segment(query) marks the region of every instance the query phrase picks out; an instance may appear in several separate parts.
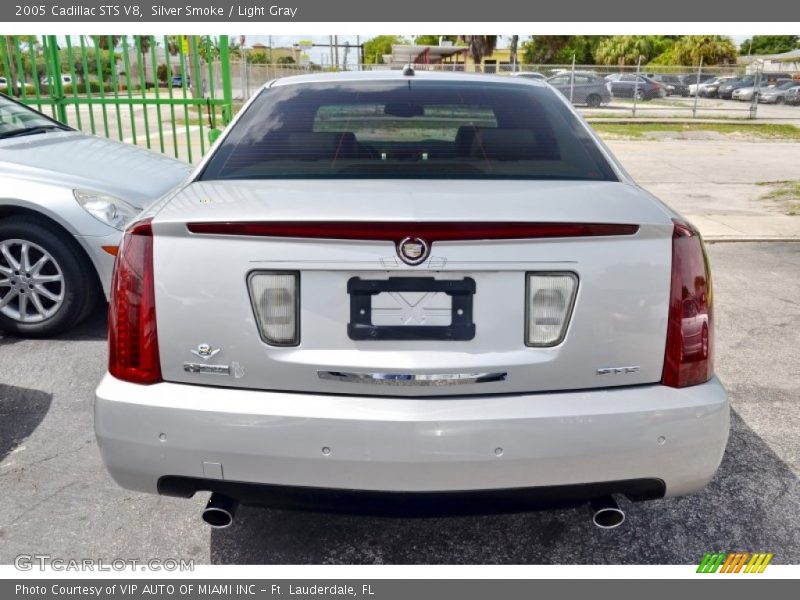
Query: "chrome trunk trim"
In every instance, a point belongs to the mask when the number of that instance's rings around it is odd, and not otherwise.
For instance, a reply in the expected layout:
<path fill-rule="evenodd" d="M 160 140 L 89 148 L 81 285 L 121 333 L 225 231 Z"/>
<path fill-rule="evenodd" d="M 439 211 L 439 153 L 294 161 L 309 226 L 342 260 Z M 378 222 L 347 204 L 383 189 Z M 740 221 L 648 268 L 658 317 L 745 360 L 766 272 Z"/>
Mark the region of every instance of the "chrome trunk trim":
<path fill-rule="evenodd" d="M 362 373 L 331 371 L 318 371 L 319 379 L 350 383 L 397 386 L 438 386 L 480 383 L 501 381 L 506 380 L 507 372 L 461 373 L 446 373 L 424 374 L 400 373 Z"/>

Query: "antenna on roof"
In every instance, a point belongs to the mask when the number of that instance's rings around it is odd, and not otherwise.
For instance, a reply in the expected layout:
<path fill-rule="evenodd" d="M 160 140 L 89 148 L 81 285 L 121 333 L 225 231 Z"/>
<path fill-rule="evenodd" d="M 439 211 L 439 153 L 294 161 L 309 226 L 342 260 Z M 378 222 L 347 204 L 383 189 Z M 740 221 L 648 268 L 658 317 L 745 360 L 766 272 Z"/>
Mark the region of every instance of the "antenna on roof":
<path fill-rule="evenodd" d="M 403 68 L 402 74 L 405 76 L 414 76 L 415 72 L 413 66 L 410 64 L 406 64 Z"/>

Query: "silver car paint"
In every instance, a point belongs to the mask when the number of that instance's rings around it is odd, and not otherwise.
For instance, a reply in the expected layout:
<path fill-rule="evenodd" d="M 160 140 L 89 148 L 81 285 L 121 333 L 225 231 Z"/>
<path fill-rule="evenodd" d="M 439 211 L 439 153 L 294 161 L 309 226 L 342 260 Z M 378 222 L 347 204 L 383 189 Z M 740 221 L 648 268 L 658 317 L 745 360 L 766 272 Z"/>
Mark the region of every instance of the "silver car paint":
<path fill-rule="evenodd" d="M 95 428 L 103 459 L 112 477 L 125 488 L 154 493 L 161 475 L 209 477 L 203 462 L 221 464 L 222 478 L 233 481 L 319 487 L 395 491 L 432 491 L 509 488 L 658 477 L 665 481 L 668 496 L 697 492 L 711 479 L 721 460 L 728 436 L 729 416 L 726 393 L 717 380 L 680 390 L 657 385 L 591 391 L 431 399 L 359 397 L 235 390 L 167 383 L 144 386 L 126 383 L 107 375 L 98 387 L 95 408 Z"/>
<path fill-rule="evenodd" d="M 35 211 L 53 220 L 71 234 L 87 253 L 93 263 L 107 294 L 114 258 L 102 250 L 102 246 L 113 246 L 119 243 L 121 232 L 97 220 L 76 203 L 72 189 L 86 189 L 107 193 L 122 199 L 137 208 L 142 208 L 186 180 L 192 169 L 186 164 L 138 147 L 74 131 L 63 131 L 0 140 L 0 206 L 13 206 Z"/>
<path fill-rule="evenodd" d="M 124 487 L 154 493 L 160 475 L 220 477 L 219 472 L 204 472 L 203 462 L 222 463 L 221 476 L 232 481 L 375 490 L 430 490 L 484 489 L 601 481 L 641 477 L 661 477 L 670 496 L 701 490 L 717 469 L 727 441 L 729 421 L 727 395 L 717 379 L 681 390 L 653 384 L 614 387 L 606 379 L 587 390 L 473 395 L 461 385 L 447 396 L 413 397 L 414 387 L 404 387 L 403 397 L 387 397 L 388 385 L 368 396 L 361 387 L 350 394 L 304 393 L 232 388 L 210 376 L 198 385 L 168 382 L 147 386 L 124 383 L 107 374 L 96 393 L 96 431 L 105 463 L 113 477 Z M 663 346 L 671 228 L 675 212 L 635 184 L 594 132 L 591 133 L 621 179 L 617 184 L 530 182 L 492 191 L 497 182 L 454 182 L 458 190 L 446 190 L 432 181 L 272 182 L 266 195 L 263 182 L 197 183 L 146 211 L 154 219 L 159 340 L 165 373 L 176 380 L 184 375 L 177 367 L 199 343 L 220 344 L 199 334 L 224 337 L 226 346 L 215 359 L 231 361 L 229 341 L 255 351 L 243 373 L 264 369 L 265 351 L 251 318 L 241 311 L 247 299 L 243 274 L 254 257 L 280 263 L 281 253 L 292 251 L 285 268 L 300 267 L 324 278 L 368 268 L 371 273 L 422 272 L 443 276 L 469 272 L 497 278 L 529 268 L 559 263 L 564 252 L 585 262 L 589 273 L 605 261 L 611 277 L 617 262 L 642 261 L 641 275 L 660 290 L 661 297 L 650 296 L 652 319 L 639 341 Z M 392 244 L 273 241 L 241 238 L 192 244 L 183 223 L 198 220 L 307 218 L 310 213 L 319 220 L 339 218 L 513 220 L 573 219 L 643 223 L 637 237 L 604 246 L 596 240 L 531 243 L 447 244 L 445 265 L 419 267 L 414 271 L 381 259 L 395 256 Z M 439 369 L 473 371 L 497 359 L 491 351 L 427 352 L 389 351 L 391 367 L 430 373 L 432 362 Z M 308 364 L 331 362 L 371 368 L 376 354 L 330 348 L 302 357 Z M 550 380 L 567 389 L 590 376 L 569 371 L 568 364 Z M 285 349 L 276 366 L 296 369 L 300 348 Z M 505 366 L 520 368 L 536 354 L 504 353 Z M 648 381 L 658 382 L 655 363 L 663 357 L 662 347 L 657 361 L 651 348 L 644 366 Z M 328 74 L 271 81 L 267 86 L 328 80 Z M 369 74 L 343 74 L 337 78 L 400 77 L 395 71 Z M 320 293 L 317 325 L 325 327 L 325 295 Z M 420 73 L 419 76 L 468 79 L 467 75 Z M 421 197 L 433 190 L 444 204 L 425 202 Z M 531 188 L 560 200 L 538 202 Z M 547 349 L 553 356 L 564 351 L 570 335 L 559 348 Z M 200 276 L 206 278 L 203 289 L 191 287 Z M 590 346 L 602 339 L 604 321 Z M 311 385 L 310 369 L 305 372 L 303 386 Z M 286 373 L 277 367 L 272 374 L 279 379 Z M 544 85 L 518 78 L 520 85 Z M 486 190 L 475 191 L 476 183 L 485 183 Z M 226 261 L 217 251 L 225 245 Z"/>
<path fill-rule="evenodd" d="M 405 369 L 427 373 L 455 370 L 508 371 L 505 381 L 434 389 L 386 390 L 380 393 L 405 395 L 535 391 L 598 387 L 596 368 L 636 364 L 641 370 L 602 385 L 635 385 L 659 380 L 663 364 L 663 342 L 649 345 L 648 340 L 665 340 L 672 224 L 659 205 L 641 201 L 637 188 L 612 182 L 452 181 L 377 180 L 293 181 L 194 183 L 178 193 L 154 219 L 157 304 L 160 354 L 164 379 L 179 382 L 315 392 L 369 393 L 363 386 L 319 380 L 317 370 L 378 371 Z M 397 260 L 394 243 L 311 240 L 278 240 L 188 234 L 185 221 L 288 220 L 362 220 L 373 215 L 389 221 L 434 221 L 461 214 L 463 221 L 559 221 L 641 224 L 639 234 L 629 237 L 523 241 L 485 241 L 434 243 L 429 261 L 412 268 Z M 349 319 L 348 279 L 355 276 L 371 279 L 420 274 L 455 279 L 471 276 L 477 284 L 473 317 L 478 329 L 474 340 L 454 346 L 452 342 L 353 342 L 344 328 Z M 523 345 L 525 271 L 574 271 L 581 283 L 566 341 L 553 348 L 530 348 Z M 294 348 L 271 347 L 260 341 L 245 283 L 249 273 L 258 269 L 301 271 L 301 346 Z M 245 376 L 232 380 L 183 370 L 190 349 L 204 342 L 224 349 L 218 358 L 245 366 Z M 519 298 L 503 311 L 496 311 L 497 298 Z M 197 266 L 214 277 L 199 276 Z"/>

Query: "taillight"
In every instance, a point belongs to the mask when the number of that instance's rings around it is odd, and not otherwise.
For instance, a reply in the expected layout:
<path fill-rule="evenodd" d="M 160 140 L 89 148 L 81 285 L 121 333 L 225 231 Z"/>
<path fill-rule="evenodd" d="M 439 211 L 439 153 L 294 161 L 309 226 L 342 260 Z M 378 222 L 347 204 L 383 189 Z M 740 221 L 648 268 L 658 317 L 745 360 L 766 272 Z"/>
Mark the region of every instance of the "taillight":
<path fill-rule="evenodd" d="M 713 337 L 712 284 L 707 256 L 699 234 L 690 224 L 674 219 L 674 226 L 672 244 L 672 268 L 667 337 L 662 383 L 674 387 L 683 387 L 707 382 L 713 375 Z"/>
<path fill-rule="evenodd" d="M 161 381 L 161 374 L 156 323 L 153 269 L 153 239 L 150 219 L 145 219 L 131 226 L 125 233 L 117 255 L 113 276 L 109 312 L 109 372 L 119 379 L 138 384 L 151 384 Z"/>

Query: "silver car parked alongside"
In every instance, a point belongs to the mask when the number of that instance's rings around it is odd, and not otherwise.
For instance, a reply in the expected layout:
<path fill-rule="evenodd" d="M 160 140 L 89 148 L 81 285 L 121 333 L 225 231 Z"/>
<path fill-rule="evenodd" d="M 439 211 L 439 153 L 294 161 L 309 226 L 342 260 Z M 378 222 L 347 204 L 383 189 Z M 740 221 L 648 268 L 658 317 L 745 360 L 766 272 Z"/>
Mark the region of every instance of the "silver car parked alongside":
<path fill-rule="evenodd" d="M 149 203 L 175 187 L 188 176 L 190 169 L 186 164 L 143 149 L 76 131 L 0 93 L 0 330 L 22 336 L 46 336 L 58 333 L 80 322 L 109 288 L 114 259 L 123 228 Z"/>
<path fill-rule="evenodd" d="M 728 396 L 713 371 L 713 295 L 708 263 L 699 233 L 680 216 L 636 185 L 563 96 L 546 84 L 521 78 L 426 72 L 407 70 L 286 77 L 268 84 L 246 105 L 181 191 L 150 208 L 126 230 L 114 276 L 109 323 L 109 370 L 96 391 L 95 429 L 105 465 L 117 483 L 132 490 L 184 497 L 212 491 L 204 517 L 213 527 L 229 526 L 239 502 L 300 509 L 415 514 L 515 511 L 547 503 L 593 503 L 597 525 L 615 527 L 624 518 L 612 495 L 644 500 L 698 492 L 713 478 L 728 440 Z"/>
<path fill-rule="evenodd" d="M 576 105 L 585 105 L 591 108 L 597 108 L 612 101 L 609 83 L 604 79 L 591 73 L 579 72 L 564 72 L 548 79 L 546 81 Z"/>

